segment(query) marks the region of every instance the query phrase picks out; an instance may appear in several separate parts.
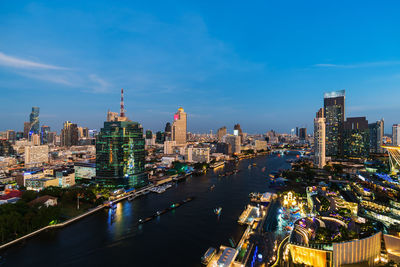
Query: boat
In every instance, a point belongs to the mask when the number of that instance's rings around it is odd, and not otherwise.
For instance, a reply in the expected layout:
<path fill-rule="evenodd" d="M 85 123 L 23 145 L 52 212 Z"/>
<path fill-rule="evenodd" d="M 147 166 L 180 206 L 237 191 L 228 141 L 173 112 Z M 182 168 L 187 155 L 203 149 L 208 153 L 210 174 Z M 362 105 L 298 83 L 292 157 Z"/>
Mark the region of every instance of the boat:
<path fill-rule="evenodd" d="M 212 185 L 210 188 L 210 190 L 213 190 L 215 187 L 215 185 Z"/>
<path fill-rule="evenodd" d="M 254 163 L 251 165 L 255 166 L 258 164 Z"/>
<path fill-rule="evenodd" d="M 214 209 L 214 213 L 217 215 L 221 215 L 220 214 L 222 210 L 222 207 L 217 207 L 219 208 Z"/>
<path fill-rule="evenodd" d="M 205 265 L 207 265 L 215 255 L 216 253 L 216 249 L 214 247 L 210 247 L 205 253 L 202 257 L 201 259 L 201 263 Z"/>
<path fill-rule="evenodd" d="M 266 169 L 266 167 L 263 167 L 262 170 L 263 173 Z"/>
<path fill-rule="evenodd" d="M 248 165 L 248 169 L 251 169 L 251 165 Z"/>

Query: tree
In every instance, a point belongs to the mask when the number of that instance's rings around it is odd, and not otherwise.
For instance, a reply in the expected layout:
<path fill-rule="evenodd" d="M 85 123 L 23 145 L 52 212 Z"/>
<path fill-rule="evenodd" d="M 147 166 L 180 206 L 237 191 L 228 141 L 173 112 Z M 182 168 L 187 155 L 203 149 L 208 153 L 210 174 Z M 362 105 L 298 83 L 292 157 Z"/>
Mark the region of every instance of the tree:
<path fill-rule="evenodd" d="M 23 193 L 21 197 L 21 199 L 27 203 L 35 199 L 38 195 L 39 194 L 35 191 L 31 190 L 28 190 L 24 192 Z"/>

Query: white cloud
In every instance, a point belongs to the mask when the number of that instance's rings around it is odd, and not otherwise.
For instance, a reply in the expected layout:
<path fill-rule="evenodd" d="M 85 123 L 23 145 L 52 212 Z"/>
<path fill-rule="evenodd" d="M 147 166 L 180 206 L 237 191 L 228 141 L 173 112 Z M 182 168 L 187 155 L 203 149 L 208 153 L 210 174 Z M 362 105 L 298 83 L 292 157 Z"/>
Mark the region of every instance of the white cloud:
<path fill-rule="evenodd" d="M 66 68 L 53 65 L 45 64 L 27 60 L 18 58 L 4 54 L 4 53 L 0 52 L 0 65 L 9 67 L 18 68 L 29 69 L 58 70 L 64 70 L 68 68 Z"/>
<path fill-rule="evenodd" d="M 379 62 L 368 62 L 352 64 L 334 64 L 324 63 L 316 64 L 313 66 L 317 67 L 334 68 L 356 68 L 375 67 L 384 67 L 389 66 L 400 65 L 400 61 L 381 61 Z"/>
<path fill-rule="evenodd" d="M 112 85 L 103 79 L 99 77 L 95 74 L 90 74 L 89 77 L 90 80 L 93 84 L 93 86 L 91 86 L 92 91 L 90 92 L 97 93 L 104 93 L 109 92 L 109 91 L 112 86 Z"/>

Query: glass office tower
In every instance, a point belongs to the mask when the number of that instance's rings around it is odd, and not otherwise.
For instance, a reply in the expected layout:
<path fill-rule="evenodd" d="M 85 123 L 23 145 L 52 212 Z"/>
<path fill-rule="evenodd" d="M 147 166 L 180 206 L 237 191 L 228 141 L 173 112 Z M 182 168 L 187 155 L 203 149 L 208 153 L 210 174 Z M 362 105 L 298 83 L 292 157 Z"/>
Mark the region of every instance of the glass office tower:
<path fill-rule="evenodd" d="M 40 134 L 39 129 L 39 107 L 32 107 L 32 110 L 30 116 L 30 127 L 29 136 L 33 134 Z"/>
<path fill-rule="evenodd" d="M 143 128 L 139 123 L 130 121 L 111 121 L 109 122 L 104 122 L 104 126 L 101 130 L 96 139 L 96 180 L 105 187 L 116 188 L 139 188 L 148 184 L 148 177 L 145 171 L 145 141 L 143 137 Z"/>
<path fill-rule="evenodd" d="M 345 115 L 345 89 L 340 91 L 329 92 L 324 94 L 324 113 L 326 121 L 326 156 L 341 156 L 343 153 L 343 126 Z"/>

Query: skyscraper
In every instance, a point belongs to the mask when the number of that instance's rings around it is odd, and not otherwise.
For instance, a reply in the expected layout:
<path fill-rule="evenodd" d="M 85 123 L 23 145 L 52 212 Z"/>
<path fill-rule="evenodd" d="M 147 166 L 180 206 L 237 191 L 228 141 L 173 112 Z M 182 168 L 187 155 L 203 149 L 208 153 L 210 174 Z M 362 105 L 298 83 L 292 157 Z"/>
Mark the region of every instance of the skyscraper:
<path fill-rule="evenodd" d="M 143 136 L 143 128 L 139 123 L 130 121 L 124 114 L 123 109 L 123 99 L 122 97 L 120 118 L 118 121 L 104 122 L 104 126 L 101 130 L 96 139 L 96 180 L 105 187 L 118 188 L 137 188 L 142 187 L 148 184 L 148 177 L 145 171 L 145 140 Z"/>
<path fill-rule="evenodd" d="M 243 134 L 240 124 L 235 124 L 234 127 L 234 135 L 240 136 L 240 141 L 242 145 L 244 141 Z"/>
<path fill-rule="evenodd" d="M 176 145 L 184 145 L 186 144 L 187 132 L 187 114 L 185 113 L 183 108 L 179 108 L 177 113 L 174 114 L 174 121 L 172 125 L 172 140 L 176 142 Z"/>
<path fill-rule="evenodd" d="M 348 117 L 343 126 L 343 155 L 347 157 L 364 158 L 369 156 L 369 152 L 370 138 L 369 133 L 368 122 L 365 117 L 354 117 L 350 118 Z"/>
<path fill-rule="evenodd" d="M 44 125 L 41 127 L 40 136 L 41 140 L 41 144 L 47 144 L 48 142 L 49 135 L 50 129 L 50 127 L 48 126 Z"/>
<path fill-rule="evenodd" d="M 30 122 L 24 122 L 23 138 L 28 139 L 29 137 L 30 126 Z"/>
<path fill-rule="evenodd" d="M 39 107 L 32 107 L 32 110 L 30 116 L 30 128 L 29 135 L 33 134 L 40 134 L 39 129 L 40 125 L 39 118 Z"/>
<path fill-rule="evenodd" d="M 172 139 L 172 128 L 170 123 L 168 122 L 167 121 L 165 128 L 165 141 L 171 141 Z"/>
<path fill-rule="evenodd" d="M 384 129 L 384 120 L 382 119 L 374 123 L 372 123 L 368 125 L 369 129 L 370 139 L 370 152 L 373 153 L 383 153 L 384 151 L 382 147 L 383 143 Z"/>
<path fill-rule="evenodd" d="M 224 135 L 225 136 L 227 134 L 227 130 L 226 126 L 222 126 L 224 127 L 219 128 L 217 132 L 217 137 L 219 142 L 221 142 Z"/>
<path fill-rule="evenodd" d="M 307 136 L 307 129 L 305 128 L 300 128 L 299 131 L 299 139 L 302 140 L 306 140 Z"/>
<path fill-rule="evenodd" d="M 345 117 L 345 90 L 339 90 L 341 91 L 328 92 L 324 94 L 324 113 L 326 121 L 326 154 L 329 156 L 338 156 L 342 155 L 343 145 L 342 137 L 343 133 L 343 125 Z"/>
<path fill-rule="evenodd" d="M 325 150 L 326 131 L 325 124 L 324 112 L 322 108 L 317 112 L 316 117 L 314 120 L 314 152 L 315 156 L 314 161 L 316 165 L 320 168 L 324 167 L 326 165 Z"/>
<path fill-rule="evenodd" d="M 392 144 L 395 146 L 400 146 L 400 124 L 393 124 L 392 129 Z"/>
<path fill-rule="evenodd" d="M 63 128 L 61 131 L 61 146 L 68 146 L 66 147 L 78 145 L 78 129 L 77 124 L 74 124 L 69 121 L 66 121 L 63 126 Z"/>

